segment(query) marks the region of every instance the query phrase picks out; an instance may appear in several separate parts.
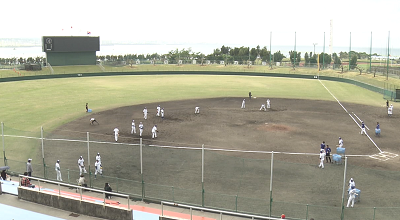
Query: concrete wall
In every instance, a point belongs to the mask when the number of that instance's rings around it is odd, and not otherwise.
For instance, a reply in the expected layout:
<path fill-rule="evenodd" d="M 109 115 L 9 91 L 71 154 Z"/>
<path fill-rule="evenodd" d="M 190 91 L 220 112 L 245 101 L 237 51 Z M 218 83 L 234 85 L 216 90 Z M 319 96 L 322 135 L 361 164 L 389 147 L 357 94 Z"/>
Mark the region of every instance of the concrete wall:
<path fill-rule="evenodd" d="M 32 202 L 45 205 L 64 210 L 86 215 L 91 216 L 113 220 L 133 220 L 132 211 L 111 206 L 103 206 L 103 204 L 90 202 L 86 201 L 81 201 L 76 199 L 64 197 L 37 191 L 23 187 L 18 187 L 18 198 Z"/>

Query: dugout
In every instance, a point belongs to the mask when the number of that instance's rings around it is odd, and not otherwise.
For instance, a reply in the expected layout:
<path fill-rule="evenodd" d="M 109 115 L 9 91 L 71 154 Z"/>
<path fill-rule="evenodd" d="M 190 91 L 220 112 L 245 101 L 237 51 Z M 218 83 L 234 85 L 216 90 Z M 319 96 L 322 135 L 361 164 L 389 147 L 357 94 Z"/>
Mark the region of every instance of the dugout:
<path fill-rule="evenodd" d="M 96 65 L 96 51 L 100 51 L 100 42 L 99 37 L 91 36 L 42 36 L 42 51 L 45 52 L 46 56 L 47 63 L 53 66 L 82 65 Z"/>

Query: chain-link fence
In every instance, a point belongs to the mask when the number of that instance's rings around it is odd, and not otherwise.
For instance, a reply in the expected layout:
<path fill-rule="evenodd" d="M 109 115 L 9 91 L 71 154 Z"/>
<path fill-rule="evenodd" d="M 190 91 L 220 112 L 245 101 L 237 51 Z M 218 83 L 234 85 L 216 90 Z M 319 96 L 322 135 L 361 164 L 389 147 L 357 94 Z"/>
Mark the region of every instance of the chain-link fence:
<path fill-rule="evenodd" d="M 251 155 L 244 156 L 238 152 L 232 152 L 221 149 L 217 150 L 199 146 L 194 147 L 176 146 L 157 146 L 148 141 L 141 144 L 140 139 L 133 139 L 126 143 L 107 142 L 100 134 L 94 134 L 65 131 L 60 131 L 49 134 L 39 132 L 24 132 L 3 126 L 4 154 L 12 151 L 14 146 L 23 147 L 36 146 L 40 148 L 38 157 L 33 159 L 33 176 L 56 180 L 55 161 L 61 157 L 61 170 L 63 182 L 76 184 L 79 174 L 76 155 L 82 155 L 86 160 L 86 179 L 90 187 L 102 189 L 106 182 L 112 185 L 114 191 L 128 194 L 138 199 L 175 202 L 232 211 L 270 216 L 279 216 L 283 213 L 292 219 L 340 219 L 343 213 L 345 219 L 391 219 L 400 214 L 400 207 L 396 206 L 397 197 L 394 192 L 400 173 L 392 171 L 375 170 L 351 165 L 353 158 L 348 160 L 347 171 L 343 165 L 329 164 L 329 170 L 318 169 L 316 164 L 286 162 L 274 159 L 270 151 L 256 157 L 264 159 L 252 159 Z M 350 177 L 354 177 L 361 191 L 360 200 L 361 204 L 352 209 L 345 208 L 347 201 L 347 182 Z M 26 171 L 26 163 L 24 159 L 2 158 L 9 167 L 10 174 L 20 174 Z M 99 152 L 108 152 L 102 157 L 103 175 L 94 176 L 94 166 L 88 166 L 95 161 L 88 161 Z M 302 157 L 309 162 L 313 155 L 299 154 L 292 157 Z M 66 139 L 67 134 L 75 139 Z M 342 199 L 343 188 L 345 197 Z M 343 180 L 345 172 L 347 177 Z"/>

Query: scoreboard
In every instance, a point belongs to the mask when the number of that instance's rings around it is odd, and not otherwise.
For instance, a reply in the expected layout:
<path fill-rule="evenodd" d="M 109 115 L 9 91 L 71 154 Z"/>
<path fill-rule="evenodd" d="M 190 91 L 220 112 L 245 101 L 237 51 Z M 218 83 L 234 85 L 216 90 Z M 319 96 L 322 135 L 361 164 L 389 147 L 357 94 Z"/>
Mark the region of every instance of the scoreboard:
<path fill-rule="evenodd" d="M 100 51 L 100 41 L 98 36 L 44 36 L 42 38 L 42 51 L 45 52 L 83 52 L 96 51 Z"/>

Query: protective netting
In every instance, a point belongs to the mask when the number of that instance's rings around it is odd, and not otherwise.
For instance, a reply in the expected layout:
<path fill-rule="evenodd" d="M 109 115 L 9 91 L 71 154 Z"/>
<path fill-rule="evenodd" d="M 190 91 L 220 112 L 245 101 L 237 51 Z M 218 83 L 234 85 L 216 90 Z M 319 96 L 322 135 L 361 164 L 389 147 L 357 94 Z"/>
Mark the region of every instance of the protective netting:
<path fill-rule="evenodd" d="M 371 169 L 352 165 L 353 158 L 349 157 L 345 181 L 343 164 L 325 164 L 325 169 L 318 168 L 317 159 L 315 164 L 295 163 L 275 159 L 271 162 L 271 153 L 250 153 L 225 151 L 205 148 L 204 155 L 204 176 L 202 176 L 202 146 L 162 146 L 147 140 L 142 146 L 142 160 L 139 140 L 131 139 L 129 143 L 107 142 L 110 137 L 102 138 L 86 133 L 79 133 L 74 140 L 66 139 L 62 133 L 45 137 L 43 141 L 43 159 L 42 155 L 42 140 L 39 132 L 24 132 L 7 128 L 4 133 L 6 154 L 14 155 L 13 146 L 22 146 L 36 152 L 32 162 L 34 176 L 56 180 L 55 162 L 60 159 L 62 178 L 64 182 L 76 184 L 80 174 L 77 163 L 79 157 L 83 156 L 87 173 L 84 173 L 89 187 L 104 189 L 105 182 L 111 184 L 113 191 L 128 194 L 136 198 L 162 200 L 233 211 L 263 215 L 280 216 L 283 212 L 288 217 L 300 219 L 338 219 L 342 213 L 342 206 L 347 204 L 347 186 L 349 178 L 354 178 L 357 188 L 361 190 L 360 200 L 356 200 L 355 208 L 344 208 L 345 219 L 369 219 L 392 218 L 400 214 L 400 207 L 396 207 L 397 196 L 392 189 L 400 177 L 398 172 Z M 7 158 L 6 162 L 11 168 L 11 173 L 20 174 L 26 171 L 26 158 Z M 96 179 L 94 165 L 97 152 L 101 155 L 103 175 L 97 174 Z M 298 154 L 289 157 L 303 157 L 305 161 L 313 161 L 309 157 L 316 157 Z M 345 196 L 343 205 L 342 203 L 343 181 L 345 184 Z M 271 174 L 271 165 L 273 163 L 272 188 L 270 188 Z"/>

